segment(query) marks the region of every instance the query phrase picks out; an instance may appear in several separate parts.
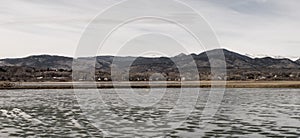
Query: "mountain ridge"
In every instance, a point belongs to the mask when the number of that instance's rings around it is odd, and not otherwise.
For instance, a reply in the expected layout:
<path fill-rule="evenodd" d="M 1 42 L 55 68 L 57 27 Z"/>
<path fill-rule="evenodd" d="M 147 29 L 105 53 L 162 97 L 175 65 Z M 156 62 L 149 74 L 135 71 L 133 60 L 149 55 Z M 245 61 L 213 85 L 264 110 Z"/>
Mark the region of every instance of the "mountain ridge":
<path fill-rule="evenodd" d="M 254 59 L 258 58 L 259 59 L 264 58 L 281 59 L 287 59 L 293 61 L 292 59 L 285 57 L 277 57 L 277 58 L 270 56 L 266 55 L 263 57 L 257 57 L 247 54 L 243 54 L 230 50 L 223 48 L 218 48 L 220 49 L 215 49 L 202 52 L 198 54 L 192 53 L 191 54 L 181 53 L 177 55 L 169 57 L 170 58 L 175 57 L 195 55 L 199 55 L 210 51 L 221 50 L 225 51 L 226 52 L 238 54 L 242 56 L 245 56 L 249 58 Z M 65 56 L 53 54 L 33 54 L 35 55 L 23 56 L 25 57 L 8 58 L 0 58 L 0 61 L 5 60 L 25 59 L 26 58 L 43 57 L 57 57 L 68 58 L 77 59 L 70 56 Z M 99 56 L 94 56 L 78 57 L 80 58 L 84 58 L 101 57 L 134 57 L 136 56 L 121 56 L 105 55 L 101 55 Z M 166 57 L 164 56 L 159 56 L 155 57 L 144 57 L 147 58 L 153 58 Z M 295 60 L 293 62 L 300 61 L 300 57 L 299 55 L 299 59 Z"/>
<path fill-rule="evenodd" d="M 108 56 L 86 57 L 75 58 L 61 56 L 43 55 L 36 55 L 23 58 L 9 59 L 0 59 L 0 81 L 72 81 L 72 67 L 73 63 L 78 64 L 81 71 L 95 69 L 95 77 L 79 76 L 75 80 L 87 80 L 108 81 L 114 79 L 121 81 L 128 80 L 133 81 L 150 80 L 151 75 L 162 74 L 167 80 L 176 81 L 183 79 L 181 75 L 186 76 L 185 80 L 196 80 L 200 78 L 202 80 L 210 80 L 212 75 L 211 68 L 215 68 L 219 68 L 217 64 L 211 67 L 210 62 L 212 59 L 215 63 L 224 63 L 223 58 L 218 54 L 224 53 L 226 65 L 226 73 L 219 74 L 218 78 L 221 80 L 300 80 L 300 59 L 296 61 L 293 61 L 287 58 L 277 59 L 269 57 L 261 58 L 254 58 L 224 49 L 216 49 L 196 54 L 189 54 L 191 55 L 182 54 L 172 57 L 129 57 Z M 112 71 L 117 71 L 119 76 L 112 75 Z M 128 70 L 129 72 L 129 76 L 124 76 Z M 199 72 L 192 72 L 196 68 Z M 199 78 L 194 74 L 199 73 Z M 162 78 L 157 78 L 155 79 L 159 80 Z M 206 56 L 209 55 L 210 59 Z"/>
<path fill-rule="evenodd" d="M 219 58 L 220 55 L 213 53 L 219 53 L 220 51 L 224 53 L 226 63 L 228 68 L 300 68 L 300 59 L 296 61 L 293 61 L 287 58 L 283 58 L 279 59 L 269 57 L 259 58 L 252 58 L 246 55 L 243 55 L 236 52 L 230 51 L 226 49 L 215 49 L 196 54 L 190 54 L 188 55 L 183 53 L 172 57 L 136 57 L 128 56 L 124 57 L 118 56 L 96 56 L 97 62 L 96 67 L 101 65 L 99 64 L 112 64 L 114 58 L 120 58 L 124 60 L 124 61 L 129 60 L 136 59 L 138 63 L 139 60 L 143 60 L 148 62 L 156 62 L 160 60 L 167 62 L 171 62 L 166 59 L 181 59 L 183 60 L 187 58 L 192 57 L 200 67 L 209 67 L 209 61 L 207 55 L 209 52 L 211 58 L 215 59 Z M 0 66 L 23 66 L 37 68 L 49 68 L 67 69 L 71 69 L 72 63 L 75 58 L 63 56 L 55 55 L 48 55 L 42 54 L 44 55 L 34 55 L 22 58 L 12 58 L 0 59 Z M 79 57 L 80 58 L 92 59 L 95 57 Z"/>

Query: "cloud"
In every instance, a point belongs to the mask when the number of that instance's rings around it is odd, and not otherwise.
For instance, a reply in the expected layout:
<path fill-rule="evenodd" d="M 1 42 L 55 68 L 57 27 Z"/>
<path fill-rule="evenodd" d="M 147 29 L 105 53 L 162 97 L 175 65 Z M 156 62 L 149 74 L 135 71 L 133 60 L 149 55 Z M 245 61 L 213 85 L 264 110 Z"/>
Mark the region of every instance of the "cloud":
<path fill-rule="evenodd" d="M 3 36 L 0 42 L 1 45 L 0 50 L 5 52 L 1 52 L 0 57 L 14 57 L 44 53 L 52 54 L 73 55 L 82 32 L 87 24 L 98 14 L 106 8 L 121 0 L 102 0 L 42 0 L 2 0 L 0 3 L 0 35 Z M 300 50 L 299 43 L 300 29 L 300 1 L 296 0 L 282 1 L 284 0 L 228 0 L 224 1 L 218 0 L 181 0 L 185 3 L 191 6 L 207 20 L 216 32 L 222 47 L 228 48 L 232 50 L 253 55 L 277 55 L 291 57 L 295 57 L 299 55 L 297 51 Z M 169 16 L 175 16 L 190 22 L 194 19 L 192 13 L 183 13 L 179 11 Z M 112 17 L 102 21 L 103 25 L 118 21 L 118 17 Z M 132 27 L 128 30 L 128 34 L 132 31 L 144 31 L 141 27 L 136 28 Z M 161 25 L 156 27 L 164 31 L 165 25 Z M 108 49 L 104 54 L 113 52 Z M 133 3 L 132 7 L 138 6 Z M 130 7 L 127 12 L 131 12 Z M 121 12 L 118 16 L 122 16 Z M 126 32 L 122 34 L 126 35 Z"/>
<path fill-rule="evenodd" d="M 298 6 L 300 2 L 295 0 L 288 1 L 274 0 L 265 1 L 247 0 L 239 1 L 241 0 L 229 0 L 223 1 L 214 0 L 210 1 L 202 1 L 205 6 L 197 5 L 195 1 L 190 1 L 193 6 L 206 17 L 216 32 L 221 42 L 222 46 L 243 53 L 247 53 L 255 55 L 261 54 L 268 55 L 279 55 L 289 57 L 299 56 L 298 52 L 300 49 L 295 46 L 300 44 L 300 43 L 286 43 L 289 41 L 294 41 L 299 39 L 296 37 L 300 35 L 300 29 L 296 29 L 300 27 L 300 11 Z"/>

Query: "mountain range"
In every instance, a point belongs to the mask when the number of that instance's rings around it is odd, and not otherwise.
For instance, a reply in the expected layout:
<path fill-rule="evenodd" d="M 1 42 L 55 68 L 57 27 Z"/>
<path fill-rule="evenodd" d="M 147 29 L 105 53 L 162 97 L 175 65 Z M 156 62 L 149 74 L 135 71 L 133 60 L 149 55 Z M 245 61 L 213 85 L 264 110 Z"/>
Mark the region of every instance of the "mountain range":
<path fill-rule="evenodd" d="M 177 56 L 168 58 L 169 57 L 157 57 L 153 58 L 141 57 L 125 57 L 103 56 L 96 56 L 96 68 L 109 68 L 113 61 L 117 59 L 118 62 L 127 62 L 135 60 L 133 66 L 156 66 L 174 65 L 173 61 L 180 61 L 188 66 L 191 62 L 195 62 L 199 68 L 205 68 L 210 67 L 209 60 L 206 53 L 210 53 L 211 57 L 215 59 L 219 58 L 218 52 L 221 51 L 224 53 L 227 68 L 272 68 L 280 69 L 281 68 L 300 68 L 300 59 L 296 61 L 293 61 L 287 58 L 277 59 L 269 57 L 261 58 L 253 58 L 234 52 L 224 49 L 217 49 L 208 51 L 198 54 L 193 54 L 189 55 L 181 54 Z M 21 66 L 26 67 L 37 68 L 37 69 L 41 68 L 48 69 L 46 68 L 67 69 L 71 69 L 73 61 L 73 58 L 69 57 L 58 56 L 44 55 L 38 55 L 34 56 L 31 56 L 23 58 L 5 59 L 0 59 L 0 66 Z M 194 61 L 190 61 L 191 57 L 193 57 Z M 87 60 L 93 58 L 86 58 Z"/>
<path fill-rule="evenodd" d="M 172 57 L 123 57 L 105 56 L 73 58 L 60 56 L 42 55 L 31 56 L 23 58 L 5 59 L 0 59 L 0 81 L 72 81 L 72 65 L 78 61 L 84 61 L 80 63 L 80 69 L 85 70 L 95 67 L 96 71 L 95 75 L 97 80 L 111 80 L 114 76 L 110 73 L 116 68 L 123 76 L 125 71 L 129 71 L 129 79 L 134 81 L 145 80 L 149 80 L 152 75 L 156 73 L 162 74 L 169 80 L 177 80 L 181 79 L 182 71 L 179 71 L 178 66 L 184 70 L 184 73 L 188 80 L 196 80 L 194 73 L 190 73 L 192 68 L 196 66 L 198 70 L 200 78 L 204 80 L 209 80 L 211 77 L 211 65 L 209 61 L 214 60 L 215 63 L 224 63 L 219 53 L 224 53 L 226 66 L 227 70 L 226 74 L 220 75 L 219 78 L 223 80 L 225 79 L 230 80 L 300 80 L 300 59 L 296 61 L 293 61 L 287 58 L 277 59 L 269 57 L 261 58 L 254 58 L 224 49 L 216 49 L 197 54 L 189 54 L 191 55 L 182 54 Z M 81 76 L 77 80 L 91 80 L 96 78 Z M 210 54 L 210 59 L 206 56 Z"/>

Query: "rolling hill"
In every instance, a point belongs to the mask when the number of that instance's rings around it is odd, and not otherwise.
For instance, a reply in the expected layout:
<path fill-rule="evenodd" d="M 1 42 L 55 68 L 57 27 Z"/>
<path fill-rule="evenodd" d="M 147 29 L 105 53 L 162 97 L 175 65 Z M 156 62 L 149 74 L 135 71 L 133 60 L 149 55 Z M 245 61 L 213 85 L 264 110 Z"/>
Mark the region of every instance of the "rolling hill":
<path fill-rule="evenodd" d="M 87 69 L 91 68 L 95 65 L 99 77 L 104 76 L 109 77 L 111 72 L 111 68 L 115 67 L 119 69 L 129 69 L 131 74 L 136 77 L 138 76 L 144 79 L 143 75 L 147 75 L 155 73 L 161 73 L 167 76 L 171 74 L 176 77 L 179 71 L 178 67 L 189 70 L 196 65 L 200 73 L 209 74 L 210 70 L 210 63 L 207 55 L 209 54 L 212 60 L 219 62 L 223 62 L 219 52 L 224 53 L 227 70 L 230 75 L 226 78 L 238 75 L 245 79 L 254 78 L 269 76 L 268 78 L 274 78 L 274 76 L 298 76 L 300 67 L 300 59 L 296 61 L 293 61 L 287 58 L 277 59 L 269 57 L 261 58 L 253 58 L 231 51 L 224 49 L 216 49 L 198 54 L 189 54 L 191 55 L 182 54 L 172 57 L 155 57 L 151 58 L 147 57 L 121 57 L 107 56 L 87 57 L 75 59 L 69 57 L 45 55 L 36 55 L 23 58 L 7 59 L 0 59 L 0 80 L 4 80 L 16 78 L 12 80 L 18 80 L 24 78 L 20 80 L 26 80 L 32 78 L 48 78 L 49 81 L 54 76 L 64 78 L 70 81 L 73 61 L 81 60 L 83 69 Z M 244 78 L 245 74 L 253 74 L 251 75 Z M 206 75 L 206 78 L 210 75 Z M 255 76 L 257 77 L 250 77 Z"/>

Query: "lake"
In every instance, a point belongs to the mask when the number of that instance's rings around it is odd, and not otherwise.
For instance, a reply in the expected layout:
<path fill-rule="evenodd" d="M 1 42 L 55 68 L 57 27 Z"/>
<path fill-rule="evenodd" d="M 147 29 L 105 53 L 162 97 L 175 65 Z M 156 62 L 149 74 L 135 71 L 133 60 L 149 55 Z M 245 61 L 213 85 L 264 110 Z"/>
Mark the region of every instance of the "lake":
<path fill-rule="evenodd" d="M 132 100 L 128 89 L 118 89 L 118 93 L 113 89 L 102 89 L 97 92 L 93 90 L 65 90 L 0 90 L 0 137 L 101 137 L 104 135 L 108 137 L 218 137 L 300 137 L 300 89 L 227 89 L 220 105 L 216 110 L 217 111 L 212 118 L 203 118 L 203 110 L 205 109 L 209 94 L 209 89 L 200 89 L 199 98 L 188 94 L 197 88 L 183 88 L 182 91 L 186 94 L 180 94 L 181 89 L 175 88 L 169 88 L 165 89 L 133 89 L 139 96 Z M 181 101 L 181 106 L 175 107 Z M 148 99 L 142 99 L 145 95 Z M 80 98 L 79 102 L 76 98 Z M 178 100 L 182 97 L 182 101 Z"/>

